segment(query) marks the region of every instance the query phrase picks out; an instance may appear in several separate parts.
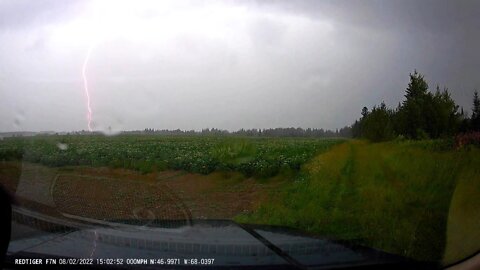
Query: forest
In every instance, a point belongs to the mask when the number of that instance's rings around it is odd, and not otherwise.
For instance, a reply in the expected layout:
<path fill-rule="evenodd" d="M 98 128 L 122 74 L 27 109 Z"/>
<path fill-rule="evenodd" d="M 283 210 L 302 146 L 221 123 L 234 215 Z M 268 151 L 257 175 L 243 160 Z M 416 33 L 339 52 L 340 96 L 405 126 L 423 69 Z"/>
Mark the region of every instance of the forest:
<path fill-rule="evenodd" d="M 452 138 L 456 135 L 456 143 L 474 143 L 478 144 L 479 140 L 478 131 L 480 131 L 480 100 L 478 95 L 478 91 L 474 91 L 471 114 L 456 104 L 447 88 L 441 89 L 438 85 L 433 93 L 423 75 L 419 73 L 415 70 L 410 76 L 410 81 L 406 89 L 403 102 L 399 103 L 397 108 L 390 108 L 386 106 L 384 101 L 370 109 L 363 107 L 360 119 L 356 120 L 352 127 L 352 135 L 356 138 L 364 138 L 374 142 L 388 141 L 395 139 L 411 139 L 416 140 L 427 139 Z"/>

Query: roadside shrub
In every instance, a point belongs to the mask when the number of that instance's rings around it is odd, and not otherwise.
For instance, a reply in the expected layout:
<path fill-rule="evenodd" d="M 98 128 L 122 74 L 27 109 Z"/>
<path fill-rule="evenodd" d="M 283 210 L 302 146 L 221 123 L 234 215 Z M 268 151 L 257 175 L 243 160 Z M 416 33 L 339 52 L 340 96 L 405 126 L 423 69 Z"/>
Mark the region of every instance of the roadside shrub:
<path fill-rule="evenodd" d="M 474 145 L 480 147 L 480 134 L 479 130 L 474 132 L 470 132 L 461 134 L 458 134 L 455 138 L 455 148 L 458 149 L 462 148 L 468 145 Z"/>

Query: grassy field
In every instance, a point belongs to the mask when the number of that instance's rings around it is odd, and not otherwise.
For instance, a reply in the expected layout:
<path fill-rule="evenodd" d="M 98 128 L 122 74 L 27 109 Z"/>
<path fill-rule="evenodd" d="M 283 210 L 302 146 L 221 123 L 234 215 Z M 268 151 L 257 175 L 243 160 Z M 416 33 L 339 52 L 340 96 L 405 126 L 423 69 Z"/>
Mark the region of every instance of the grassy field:
<path fill-rule="evenodd" d="M 11 138 L 0 141 L 0 159 L 5 169 L 1 176 L 11 182 L 10 166 L 23 167 L 11 160 L 21 159 L 25 162 L 40 164 L 62 171 L 95 178 L 134 179 L 167 186 L 178 193 L 179 197 L 192 213 L 193 218 L 233 218 L 240 222 L 288 226 L 323 236 L 348 240 L 415 259 L 450 263 L 476 251 L 480 238 L 477 230 L 480 218 L 480 150 L 474 146 L 455 151 L 449 141 L 400 141 L 374 144 L 361 141 L 349 141 L 337 139 L 203 137 L 117 136 L 46 136 L 29 138 Z M 178 169 L 186 173 L 177 174 Z"/>
<path fill-rule="evenodd" d="M 441 261 L 445 250 L 447 225 L 450 203 L 457 182 L 471 181 L 479 183 L 480 153 L 479 149 L 471 149 L 455 151 L 435 150 L 430 142 L 421 143 L 397 142 L 374 144 L 358 141 L 353 141 L 336 146 L 330 151 L 316 157 L 303 168 L 296 182 L 292 183 L 285 183 L 283 187 L 273 192 L 268 199 L 253 214 L 238 216 L 237 221 L 252 223 L 262 223 L 295 227 L 320 235 L 341 239 L 349 239 L 365 245 L 420 260 Z M 470 233 L 464 232 L 463 236 L 473 234 L 478 227 L 478 221 L 469 221 L 462 207 L 457 207 L 460 217 L 456 222 L 462 224 L 468 223 Z M 471 186 L 469 197 L 462 199 L 472 201 L 472 196 L 480 197 L 479 184 Z M 450 241 L 479 241 L 478 233 L 474 233 L 477 238 L 469 239 L 465 237 L 461 240 L 454 238 Z M 471 205 L 465 211 L 478 212 L 480 205 L 476 199 L 477 206 Z M 472 244 L 478 248 L 478 242 Z"/>

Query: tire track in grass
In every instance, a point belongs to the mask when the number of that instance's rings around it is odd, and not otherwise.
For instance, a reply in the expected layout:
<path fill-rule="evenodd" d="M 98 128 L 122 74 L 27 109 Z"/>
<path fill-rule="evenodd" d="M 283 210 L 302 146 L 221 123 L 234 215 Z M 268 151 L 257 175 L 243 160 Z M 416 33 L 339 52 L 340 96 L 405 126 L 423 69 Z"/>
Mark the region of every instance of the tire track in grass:
<path fill-rule="evenodd" d="M 330 215 L 332 219 L 336 220 L 335 224 L 338 224 L 338 217 L 344 221 L 340 223 L 345 225 L 341 227 L 336 226 L 335 231 L 340 232 L 347 238 L 356 238 L 356 236 L 358 225 L 358 221 L 351 218 L 352 214 L 350 214 L 351 204 L 354 203 L 356 191 L 354 180 L 355 171 L 356 145 L 350 143 L 348 153 L 344 163 L 340 170 L 339 177 L 335 180 L 335 184 L 334 186 L 328 195 L 331 199 L 327 206 L 330 211 Z M 355 241 L 359 239 L 351 239 Z"/>
<path fill-rule="evenodd" d="M 329 205 L 334 211 L 334 215 L 336 210 L 338 210 L 338 206 L 341 200 L 344 193 L 345 193 L 347 184 L 352 181 L 352 176 L 354 169 L 353 147 L 354 146 L 350 145 L 348 156 L 342 168 L 341 167 L 339 178 L 335 179 L 335 183 L 329 194 L 329 198 L 331 198 Z"/>

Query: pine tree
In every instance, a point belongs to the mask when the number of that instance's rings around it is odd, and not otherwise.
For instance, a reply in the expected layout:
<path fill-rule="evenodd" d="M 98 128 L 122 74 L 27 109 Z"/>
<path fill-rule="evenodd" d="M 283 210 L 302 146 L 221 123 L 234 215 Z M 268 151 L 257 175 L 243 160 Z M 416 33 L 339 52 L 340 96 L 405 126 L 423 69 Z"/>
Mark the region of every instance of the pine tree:
<path fill-rule="evenodd" d="M 413 74 L 410 74 L 410 81 L 406 90 L 405 99 L 406 97 L 406 102 L 413 99 L 416 100 L 423 97 L 427 94 L 428 89 L 428 85 L 424 78 L 424 76 L 419 73 L 415 70 Z"/>
<path fill-rule="evenodd" d="M 363 107 L 362 112 L 361 111 L 362 118 L 365 118 L 369 113 L 368 108 L 367 107 Z"/>
<path fill-rule="evenodd" d="M 403 126 L 399 128 L 403 131 L 402 134 L 410 138 L 416 139 L 424 136 L 426 127 L 425 111 L 427 108 L 425 103 L 428 102 L 428 85 L 423 76 L 415 70 L 413 74 L 410 74 L 410 81 L 407 88 L 405 96 L 406 100 L 404 101 L 400 110 Z"/>
<path fill-rule="evenodd" d="M 480 99 L 478 95 L 478 91 L 475 91 L 474 93 L 473 100 L 473 104 L 471 122 L 471 126 L 472 130 L 476 131 L 480 131 Z"/>

